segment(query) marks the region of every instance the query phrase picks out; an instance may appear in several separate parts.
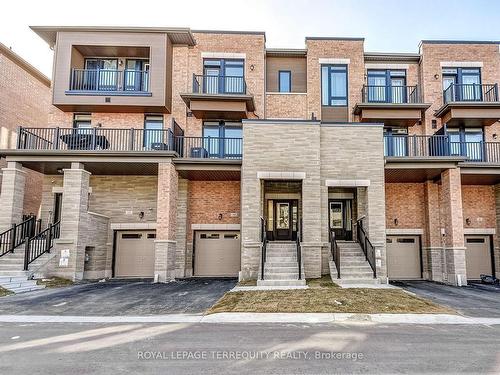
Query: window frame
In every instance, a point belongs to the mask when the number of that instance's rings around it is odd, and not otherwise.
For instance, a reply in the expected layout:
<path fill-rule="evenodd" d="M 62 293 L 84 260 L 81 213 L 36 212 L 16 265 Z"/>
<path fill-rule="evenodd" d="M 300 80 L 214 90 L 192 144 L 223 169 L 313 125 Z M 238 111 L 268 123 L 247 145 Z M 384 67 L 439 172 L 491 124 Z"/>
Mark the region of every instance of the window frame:
<path fill-rule="evenodd" d="M 463 99 L 464 93 L 463 94 L 463 76 L 478 76 L 479 80 L 478 86 L 482 85 L 482 71 L 481 67 L 442 67 L 441 71 L 442 73 L 441 82 L 443 95 L 448 88 L 444 89 L 444 78 L 454 78 L 454 85 L 459 85 L 462 89 L 454 92 L 453 99 L 455 101 L 482 101 L 482 90 L 480 89 L 478 93 L 479 94 L 477 99 Z M 466 72 L 464 74 L 463 70 L 476 70 L 476 73 Z M 447 70 L 456 70 L 456 73 L 444 72 Z"/>
<path fill-rule="evenodd" d="M 206 82 L 203 82 L 203 87 L 204 93 L 213 93 L 210 90 L 206 92 L 207 80 L 208 80 L 206 72 L 207 69 L 217 69 L 219 73 L 217 76 L 214 75 L 213 77 L 218 77 L 215 82 L 207 81 L 212 85 L 216 84 L 217 94 L 241 94 L 246 91 L 244 82 L 245 82 L 245 58 L 203 58 L 203 79 Z M 233 78 L 239 77 L 241 76 L 227 75 L 226 72 L 226 65 L 230 65 L 233 64 L 233 66 L 241 64 L 242 72 L 241 79 L 242 77 L 242 85 L 241 90 L 233 91 L 227 91 L 225 86 L 230 86 L 226 81 L 226 77 Z M 210 65 L 211 60 L 213 62 L 217 62 L 219 63 Z"/>
<path fill-rule="evenodd" d="M 228 147 L 226 140 L 226 128 L 234 128 L 241 129 L 241 139 L 243 135 L 243 130 L 241 122 L 219 120 L 221 121 L 212 121 L 208 120 L 203 122 L 202 129 L 203 146 L 208 153 L 208 157 L 224 158 L 234 158 L 241 157 L 242 153 L 242 149 L 236 150 L 240 152 L 226 152 L 226 149 L 230 149 L 233 147 Z M 207 151 L 206 140 L 211 136 L 205 136 L 205 129 L 214 129 L 218 130 L 218 142 L 216 142 L 217 148 L 216 152 L 210 152 L 210 146 Z M 236 137 L 229 137 L 232 138 L 238 138 Z"/>
<path fill-rule="evenodd" d="M 321 103 L 322 107 L 348 107 L 349 103 L 349 79 L 348 64 L 320 64 L 321 80 Z M 331 81 L 332 71 L 341 68 L 345 69 L 345 79 L 346 83 L 345 88 L 345 97 L 337 96 L 332 96 L 331 88 Z M 323 104 L 323 67 L 328 69 L 327 77 L 328 86 L 327 84 L 328 96 L 328 104 Z M 345 100 L 345 104 L 333 104 L 331 103 L 336 100 Z"/>
<path fill-rule="evenodd" d="M 143 147 L 146 149 L 151 149 L 153 143 L 159 143 L 157 142 L 153 142 L 155 139 L 154 135 L 154 131 L 160 130 L 161 140 L 164 141 L 163 132 L 165 123 L 163 114 L 158 114 L 150 113 L 144 115 L 143 130 Z M 161 124 L 161 129 L 148 129 L 147 126 L 149 124 Z M 157 118 L 161 117 L 161 120 L 152 120 L 147 118 L 150 117 L 157 117 Z M 150 136 L 153 135 L 153 137 Z"/>
<path fill-rule="evenodd" d="M 373 103 L 407 103 L 408 99 L 406 89 L 403 89 L 400 96 L 401 100 L 400 102 L 394 102 L 394 94 L 393 87 L 407 87 L 407 69 L 366 69 L 366 82 L 368 87 L 367 98 L 368 102 Z M 369 81 L 371 77 L 384 77 L 385 81 L 385 89 L 380 91 L 385 94 L 383 100 L 370 100 L 370 87 L 377 87 L 374 85 L 370 85 Z M 392 83 L 393 79 L 403 79 L 403 86 L 393 86 Z M 378 90 L 374 90 L 376 94 Z M 396 73 L 401 73 L 397 75 Z"/>
<path fill-rule="evenodd" d="M 278 73 L 278 92 L 283 93 L 291 93 L 292 91 L 292 74 L 291 70 L 279 70 Z M 288 74 L 288 91 L 284 91 L 281 89 L 282 77 L 282 73 L 284 73 Z"/>

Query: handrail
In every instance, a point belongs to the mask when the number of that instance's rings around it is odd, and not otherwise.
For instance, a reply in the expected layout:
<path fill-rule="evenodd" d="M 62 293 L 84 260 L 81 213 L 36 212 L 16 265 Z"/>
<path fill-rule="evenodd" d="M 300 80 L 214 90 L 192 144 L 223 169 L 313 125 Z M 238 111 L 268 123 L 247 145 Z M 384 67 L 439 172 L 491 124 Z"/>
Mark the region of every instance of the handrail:
<path fill-rule="evenodd" d="M 404 85 L 400 86 L 384 85 L 364 85 L 362 91 L 362 103 L 389 103 L 391 104 L 422 103 L 422 101 L 419 90 L 417 85 L 410 86 Z"/>
<path fill-rule="evenodd" d="M 246 94 L 246 83 L 244 77 L 242 76 L 214 75 L 201 75 L 193 74 L 193 93 L 202 94 Z"/>
<path fill-rule="evenodd" d="M 473 83 L 471 84 L 452 84 L 443 91 L 443 100 L 444 104 L 452 102 L 498 102 L 498 84 L 477 84 Z"/>
<path fill-rule="evenodd" d="M 59 238 L 60 232 L 60 221 L 49 225 L 47 228 L 36 235 L 30 238 L 26 236 L 25 245 L 24 268 L 26 272 L 28 269 L 30 264 L 41 256 L 45 253 L 49 253 L 54 244 L 54 239 Z"/>
<path fill-rule="evenodd" d="M 365 255 L 365 259 L 367 260 L 371 267 L 373 272 L 373 277 L 376 278 L 376 262 L 375 249 L 368 237 L 363 226 L 363 219 L 358 219 L 356 223 L 357 227 L 357 239 Z"/>
<path fill-rule="evenodd" d="M 70 78 L 70 85 L 69 90 L 72 91 L 94 92 L 98 91 L 117 92 L 141 92 L 139 93 L 149 92 L 149 84 L 150 74 L 149 70 L 143 70 L 127 69 L 123 70 L 107 69 L 80 69 L 72 68 Z"/>
<path fill-rule="evenodd" d="M 332 256 L 332 259 L 336 266 L 337 270 L 337 278 L 340 279 L 341 277 L 340 253 L 340 250 L 337 243 L 336 238 L 335 232 L 332 229 L 330 232 L 330 244 L 331 248 L 330 248 Z"/>
<path fill-rule="evenodd" d="M 267 240 L 266 225 L 266 221 L 262 216 L 261 219 L 261 238 L 262 244 L 261 265 L 261 280 L 264 280 L 265 266 L 265 264 L 267 256 Z"/>
<path fill-rule="evenodd" d="M 16 248 L 25 242 L 26 238 L 35 235 L 39 229 L 36 228 L 40 226 L 40 220 L 37 221 L 35 216 L 30 216 L 19 224 L 12 224 L 11 228 L 1 233 L 0 234 L 0 257 L 9 253 L 13 253 Z"/>
<path fill-rule="evenodd" d="M 301 259 L 302 253 L 301 255 L 302 248 L 301 250 L 302 230 L 302 222 L 303 221 L 299 220 L 296 241 L 297 256 L 298 270 L 298 279 L 301 280 L 302 278 L 302 263 Z"/>

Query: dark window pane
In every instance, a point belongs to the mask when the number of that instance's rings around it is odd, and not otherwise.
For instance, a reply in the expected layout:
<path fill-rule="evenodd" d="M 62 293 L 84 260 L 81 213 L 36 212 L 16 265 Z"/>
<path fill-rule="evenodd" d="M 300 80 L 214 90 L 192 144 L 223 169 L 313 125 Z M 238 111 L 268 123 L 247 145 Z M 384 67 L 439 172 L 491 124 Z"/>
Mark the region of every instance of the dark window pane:
<path fill-rule="evenodd" d="M 280 71 L 279 74 L 279 92 L 291 92 L 291 72 L 289 71 Z"/>

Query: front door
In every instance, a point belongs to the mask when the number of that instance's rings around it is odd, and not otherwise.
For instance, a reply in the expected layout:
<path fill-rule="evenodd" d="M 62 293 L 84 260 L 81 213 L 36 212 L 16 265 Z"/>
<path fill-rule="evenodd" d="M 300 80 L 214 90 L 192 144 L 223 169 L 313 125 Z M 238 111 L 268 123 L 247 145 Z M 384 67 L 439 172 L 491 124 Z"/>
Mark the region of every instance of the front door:
<path fill-rule="evenodd" d="M 267 200 L 267 215 L 268 219 L 267 226 L 267 236 L 269 240 L 291 241 L 296 239 L 298 227 L 298 200 Z"/>
<path fill-rule="evenodd" d="M 341 200 L 329 200 L 329 228 L 334 231 L 336 238 L 340 240 L 352 240 L 352 200 L 348 199 Z"/>

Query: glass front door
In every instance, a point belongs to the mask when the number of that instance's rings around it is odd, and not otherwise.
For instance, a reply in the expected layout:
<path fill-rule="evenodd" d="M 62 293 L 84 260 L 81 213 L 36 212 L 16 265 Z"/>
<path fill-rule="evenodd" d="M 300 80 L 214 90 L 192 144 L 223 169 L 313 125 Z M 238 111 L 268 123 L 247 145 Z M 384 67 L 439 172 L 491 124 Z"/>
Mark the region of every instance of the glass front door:
<path fill-rule="evenodd" d="M 288 241 L 295 240 L 296 238 L 298 227 L 298 200 L 267 200 L 267 236 L 269 240 L 279 240 Z"/>
<path fill-rule="evenodd" d="M 331 200 L 329 203 L 329 228 L 334 231 L 337 240 L 352 240 L 352 200 L 348 199 L 342 200 Z"/>

